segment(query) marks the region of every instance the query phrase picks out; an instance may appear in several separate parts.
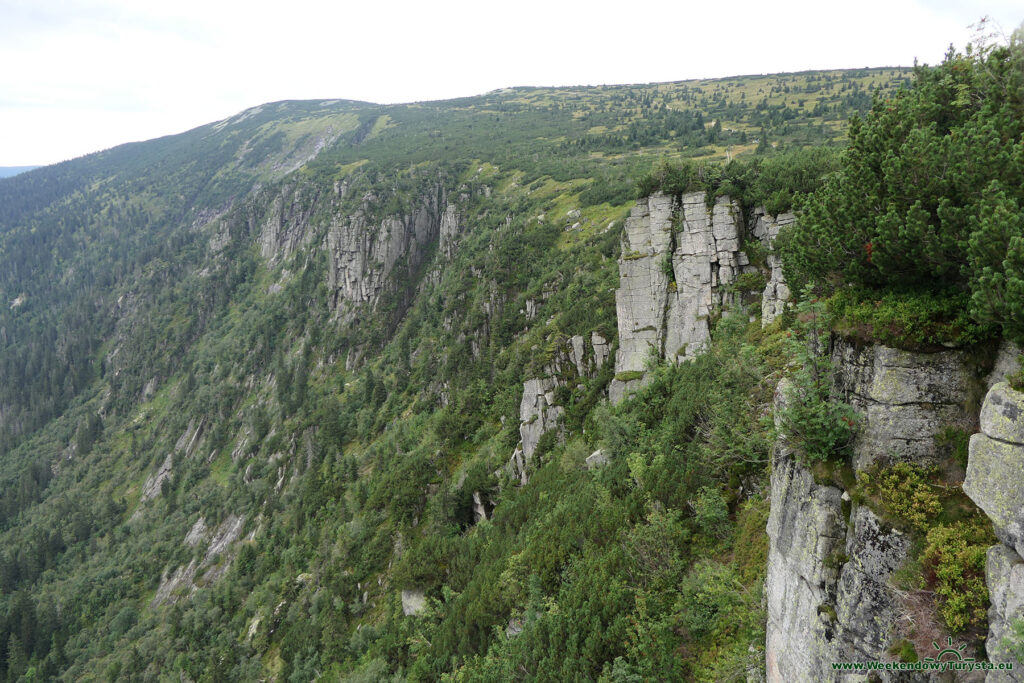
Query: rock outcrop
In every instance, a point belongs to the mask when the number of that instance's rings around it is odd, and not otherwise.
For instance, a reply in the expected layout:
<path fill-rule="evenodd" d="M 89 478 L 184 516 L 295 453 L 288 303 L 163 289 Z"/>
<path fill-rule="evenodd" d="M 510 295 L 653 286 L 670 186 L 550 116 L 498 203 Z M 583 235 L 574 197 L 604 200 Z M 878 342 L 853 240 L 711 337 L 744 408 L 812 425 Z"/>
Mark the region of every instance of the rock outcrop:
<path fill-rule="evenodd" d="M 768 272 L 767 282 L 762 295 L 761 313 L 762 317 L 762 326 L 767 326 L 783 313 L 791 297 L 791 293 L 785 281 L 781 260 L 773 250 L 774 242 L 782 228 L 795 222 L 795 216 L 791 213 L 781 213 L 776 217 L 766 214 L 763 208 L 754 211 L 754 221 L 752 233 L 768 250 L 765 261 Z"/>
<path fill-rule="evenodd" d="M 978 382 L 971 374 L 966 351 L 959 350 L 925 353 L 906 351 L 879 345 L 861 346 L 841 341 L 834 345 L 832 356 L 838 388 L 861 414 L 863 422 L 854 445 L 854 465 L 856 469 L 865 469 L 877 460 L 908 461 L 929 464 L 936 458 L 935 437 L 945 426 L 971 430 L 976 423 L 976 408 L 970 405 L 972 393 L 977 391 Z"/>
<path fill-rule="evenodd" d="M 986 647 L 990 661 L 1008 661 L 1014 663 L 1016 672 L 991 672 L 987 681 L 1024 681 L 1024 666 L 1014 656 L 1006 640 L 1018 638 L 1013 630 L 1014 623 L 1024 619 L 1024 493 L 1024 394 L 1014 390 L 1005 382 L 999 382 L 989 390 L 981 410 L 981 432 L 971 436 L 967 474 L 963 487 L 964 491 L 991 519 L 1000 544 L 992 547 L 987 553 L 986 582 L 990 592 L 989 629 Z"/>
<path fill-rule="evenodd" d="M 407 589 L 401 591 L 401 599 L 403 614 L 405 616 L 414 616 L 423 612 L 426 607 L 426 597 L 425 592 L 421 589 Z"/>
<path fill-rule="evenodd" d="M 387 290 L 392 276 L 412 276 L 430 253 L 430 245 L 441 239 L 442 254 L 452 252 L 460 228 L 457 208 L 445 200 L 443 190 L 439 187 L 421 195 L 415 209 L 403 215 L 390 215 L 378 220 L 372 217 L 371 197 L 366 197 L 362 206 L 351 215 L 335 219 L 327 233 L 326 246 L 328 254 L 328 284 L 332 305 L 343 320 L 353 319 L 358 308 L 365 305 L 375 306 Z"/>
<path fill-rule="evenodd" d="M 659 193 L 638 201 L 625 224 L 619 261 L 620 285 L 616 293 L 619 345 L 615 361 L 616 376 L 609 388 L 610 400 L 617 402 L 640 386 L 651 358 L 678 362 L 695 357 L 705 349 L 710 337 L 710 318 L 741 298 L 734 286 L 741 272 L 758 270 L 740 248 L 744 230 L 742 213 L 738 204 L 727 197 L 719 197 L 710 209 L 704 192 L 686 193 L 678 199 Z"/>
<path fill-rule="evenodd" d="M 767 680 L 777 682 L 815 680 L 818 675 L 828 670 L 833 653 L 831 642 L 835 632 L 834 617 L 838 574 L 833 558 L 838 558 L 846 546 L 846 526 L 842 512 L 842 491 L 836 487 L 817 484 L 809 470 L 802 466 L 783 439 L 776 448 L 771 481 L 771 505 L 767 528 L 770 544 L 766 584 L 767 620 L 766 666 Z M 788 384 L 782 382 L 776 392 L 777 411 L 784 403 Z"/>
<path fill-rule="evenodd" d="M 264 218 L 259 230 L 258 240 L 261 256 L 273 265 L 279 262 L 310 241 L 312 234 L 310 227 L 310 219 L 316 204 L 314 192 L 309 188 L 301 186 L 286 186 L 272 201 L 264 214 Z"/>
<path fill-rule="evenodd" d="M 148 477 L 143 487 L 141 498 L 141 503 L 154 498 L 161 493 L 163 482 L 171 476 L 173 469 L 173 461 L 174 457 L 173 453 L 168 453 L 159 469 L 152 475 Z"/>
<path fill-rule="evenodd" d="M 767 529 L 770 545 L 766 595 L 768 613 L 766 663 L 768 681 L 837 681 L 846 679 L 831 670 L 831 662 L 892 661 L 889 648 L 907 634 L 901 624 L 907 612 L 907 596 L 893 588 L 891 576 L 909 558 L 911 538 L 891 526 L 833 482 L 820 483 L 780 437 L 773 460 L 770 515 Z M 952 350 L 934 353 L 907 352 L 878 345 L 858 347 L 838 340 L 832 351 L 837 386 L 860 412 L 863 422 L 853 445 L 853 470 L 857 472 L 879 464 L 907 461 L 923 465 L 936 463 L 938 454 L 935 436 L 946 426 L 970 429 L 976 423 L 970 401 L 983 381 L 970 370 L 964 351 Z M 776 395 L 776 414 L 785 405 L 785 380 Z M 892 672 L 875 672 L 882 681 L 907 680 Z"/>
<path fill-rule="evenodd" d="M 609 344 L 598 332 L 590 334 L 590 350 L 587 349 L 586 337 L 579 335 L 563 338 L 543 368 L 543 376 L 524 381 L 519 413 L 519 428 L 521 440 L 511 457 L 506 468 L 509 474 L 523 485 L 528 479 L 527 469 L 532 460 L 541 437 L 547 432 L 559 429 L 564 409 L 557 401 L 556 390 L 561 386 L 575 385 L 583 378 L 593 376 L 607 361 Z"/>
<path fill-rule="evenodd" d="M 241 536 L 246 517 L 231 514 L 218 526 L 202 559 L 194 558 L 187 564 L 179 567 L 172 572 L 165 571 L 155 595 L 150 604 L 151 609 L 166 603 L 174 604 L 178 599 L 191 597 L 198 590 L 198 586 L 211 584 L 224 576 L 230 567 L 230 561 L 217 561 Z M 188 547 L 197 548 L 206 537 L 207 531 L 204 518 L 200 518 L 192 527 L 182 543 Z M 197 583 L 196 578 L 201 570 L 206 570 Z"/>
<path fill-rule="evenodd" d="M 999 543 L 988 550 L 986 561 L 986 582 L 990 597 L 990 607 L 988 613 L 989 629 L 986 641 L 986 651 L 990 661 L 1014 663 L 1014 671 L 990 672 L 985 680 L 991 683 L 1024 682 L 1024 670 L 1021 663 L 1014 654 L 1011 644 L 1020 640 L 1019 634 L 1014 631 L 1014 624 L 1024 620 L 1024 560 L 1013 550 Z"/>

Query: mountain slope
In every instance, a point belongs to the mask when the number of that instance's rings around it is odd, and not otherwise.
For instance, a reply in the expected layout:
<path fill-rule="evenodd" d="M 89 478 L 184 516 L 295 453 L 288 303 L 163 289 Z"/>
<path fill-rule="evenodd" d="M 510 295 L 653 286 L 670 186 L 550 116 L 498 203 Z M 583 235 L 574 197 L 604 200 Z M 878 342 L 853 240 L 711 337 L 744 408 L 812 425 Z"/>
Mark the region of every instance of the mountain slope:
<path fill-rule="evenodd" d="M 793 190 L 807 190 L 833 162 L 827 153 L 800 151 L 800 145 L 841 143 L 846 114 L 866 108 L 869 89 L 903 82 L 901 70 L 873 70 L 756 77 L 650 86 L 508 90 L 451 102 L 385 106 L 340 101 L 275 103 L 177 136 L 124 146 L 0 182 L 0 529 L 0 634 L 7 649 L 3 675 L 205 680 L 403 675 L 415 680 L 505 677 L 692 676 L 748 666 L 748 645 L 762 642 L 756 594 L 720 604 L 701 591 L 704 584 L 755 587 L 763 570 L 763 500 L 732 492 L 762 487 L 768 428 L 756 419 L 771 396 L 766 379 L 779 362 L 777 337 L 722 323 L 713 350 L 691 365 L 659 369 L 642 399 L 613 409 L 600 403 L 614 375 L 621 230 L 632 205 L 634 180 L 664 158 L 696 158 L 695 178 L 740 199 L 738 224 L 749 226 L 755 205 L 771 199 L 783 210 Z M 556 430 L 542 429 L 521 488 L 503 472 L 524 433 L 524 381 L 558 376 L 548 404 L 562 409 Z M 592 476 L 581 461 L 601 445 L 613 463 Z M 750 450 L 721 459 L 719 446 L 746 430 Z M 756 161 L 719 171 L 707 161 L 745 154 Z"/>

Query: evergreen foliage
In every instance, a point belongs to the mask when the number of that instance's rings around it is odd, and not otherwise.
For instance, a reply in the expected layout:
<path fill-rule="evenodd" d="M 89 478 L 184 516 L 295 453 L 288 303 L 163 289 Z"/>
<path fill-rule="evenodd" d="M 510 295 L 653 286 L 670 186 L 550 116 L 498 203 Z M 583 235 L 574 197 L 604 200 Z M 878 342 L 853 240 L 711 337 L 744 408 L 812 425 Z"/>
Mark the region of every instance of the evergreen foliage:
<path fill-rule="evenodd" d="M 828 178 L 823 188 L 800 204 L 800 221 L 779 246 L 789 282 L 799 289 L 811 281 L 827 294 L 853 285 L 869 299 L 884 295 L 957 299 L 975 322 L 996 324 L 1008 338 L 1022 339 L 1022 274 L 1020 252 L 1024 243 L 1024 84 L 1024 41 L 1019 31 L 1007 45 L 985 47 L 962 54 L 950 50 L 942 64 L 934 68 L 918 67 L 913 85 L 887 100 L 877 96 L 869 114 L 851 121 L 850 144 L 842 156 L 841 170 Z"/>

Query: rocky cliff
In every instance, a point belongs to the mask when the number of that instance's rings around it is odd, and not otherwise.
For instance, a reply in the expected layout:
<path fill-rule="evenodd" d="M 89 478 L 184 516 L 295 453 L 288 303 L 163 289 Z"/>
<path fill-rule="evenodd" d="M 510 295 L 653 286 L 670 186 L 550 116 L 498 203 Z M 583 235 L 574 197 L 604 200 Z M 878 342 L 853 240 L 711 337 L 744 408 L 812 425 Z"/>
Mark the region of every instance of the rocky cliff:
<path fill-rule="evenodd" d="M 362 305 L 376 306 L 387 289 L 392 276 L 412 276 L 424 262 L 433 244 L 441 240 L 442 253 L 453 253 L 455 238 L 459 232 L 457 208 L 445 199 L 443 189 L 438 187 L 421 195 L 416 201 L 415 207 L 407 213 L 387 216 L 379 220 L 372 218 L 370 207 L 374 197 L 365 197 L 362 206 L 351 214 L 334 218 L 327 233 L 326 244 L 329 259 L 328 284 L 332 305 L 341 319 L 350 320 Z"/>
<path fill-rule="evenodd" d="M 709 208 L 705 192 L 692 192 L 677 198 L 658 193 L 637 202 L 625 224 L 619 261 L 620 285 L 615 294 L 620 345 L 615 360 L 616 376 L 609 388 L 610 400 L 617 402 L 640 386 L 650 358 L 679 362 L 701 353 L 710 339 L 710 320 L 727 305 L 739 301 L 741 293 L 737 289 L 737 278 L 741 273 L 758 271 L 740 246 L 745 233 L 742 211 L 738 204 L 726 196 L 720 197 Z M 769 230 L 763 225 L 760 231 L 767 245 Z"/>
<path fill-rule="evenodd" d="M 565 408 L 557 403 L 556 390 L 560 387 L 575 383 L 584 377 L 593 376 L 608 360 L 609 344 L 599 333 L 593 332 L 590 336 L 589 349 L 585 338 L 581 335 L 563 338 L 549 362 L 543 367 L 543 376 L 524 381 L 519 413 L 521 439 L 505 469 L 511 477 L 523 484 L 528 481 L 528 467 L 533 459 L 541 438 L 545 433 L 560 429 L 560 422 Z"/>
<path fill-rule="evenodd" d="M 956 349 L 932 353 L 909 352 L 879 345 L 859 346 L 840 340 L 833 342 L 832 357 L 837 388 L 861 414 L 862 425 L 852 446 L 851 470 L 847 476 L 808 467 L 781 438 L 774 455 L 771 488 L 771 513 L 767 527 L 770 551 L 766 591 L 768 612 L 766 667 L 768 681 L 848 680 L 830 669 L 831 662 L 893 661 L 893 646 L 907 638 L 920 640 L 931 624 L 925 623 L 934 593 L 901 589 L 892 575 L 912 559 L 912 538 L 873 509 L 863 487 L 864 475 L 901 461 L 926 468 L 940 466 L 950 487 L 964 474 L 940 452 L 938 444 L 951 429 L 969 433 L 978 429 L 978 395 L 1012 368 L 1004 359 L 1015 356 L 1015 350 L 1003 349 L 995 372 L 987 377 L 975 354 Z M 1024 616 L 1024 561 L 1020 558 L 1024 495 L 1024 476 L 1019 467 L 1024 447 L 1024 398 L 1002 382 L 991 388 L 981 411 L 981 433 L 972 436 L 965 490 L 992 520 L 1003 544 L 989 550 L 987 580 L 992 605 L 989 614 L 988 656 L 993 662 L 1010 659 L 1003 640 L 1013 620 Z M 877 672 L 878 680 L 930 680 L 925 674 L 901 679 L 909 674 Z M 776 394 L 776 413 L 784 407 L 787 393 L 785 380 Z M 976 672 L 948 680 L 984 680 L 983 675 Z M 988 680 L 1019 680 L 1006 676 Z"/>

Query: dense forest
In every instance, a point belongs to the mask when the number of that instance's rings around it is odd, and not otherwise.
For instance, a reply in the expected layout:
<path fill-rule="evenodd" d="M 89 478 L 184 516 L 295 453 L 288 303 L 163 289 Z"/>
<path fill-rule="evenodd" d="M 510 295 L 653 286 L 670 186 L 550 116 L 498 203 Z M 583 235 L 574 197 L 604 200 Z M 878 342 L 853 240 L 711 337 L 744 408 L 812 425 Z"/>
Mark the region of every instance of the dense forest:
<path fill-rule="evenodd" d="M 745 680 L 764 668 L 769 463 L 780 432 L 838 478 L 858 417 L 815 375 L 814 336 L 830 330 L 912 348 L 1024 339 L 1024 85 L 1020 41 L 947 57 L 939 67 L 816 72 L 633 86 L 510 89 L 458 100 L 386 106 L 340 100 L 272 103 L 180 135 L 122 147 L 0 180 L 0 678 L 7 680 L 554 681 Z M 652 359 L 643 388 L 616 406 L 606 400 L 618 338 L 616 304 L 623 225 L 638 196 L 696 192 L 735 199 L 749 227 L 757 210 L 798 215 L 777 243 L 788 281 L 799 299 L 786 315 L 762 328 L 757 307 L 716 311 L 707 352 L 681 365 Z M 922 482 L 934 473 L 907 468 L 878 474 L 899 485 L 864 484 L 866 499 L 893 488 L 925 493 L 879 503 L 921 537 L 918 557 L 949 631 L 977 639 L 985 626 L 976 569 L 992 534 L 958 492 L 933 501 Z M 508 465 L 529 424 L 521 421 L 525 381 L 556 377 L 549 403 L 561 407 L 556 426 L 543 431 L 522 474 Z M 736 291 L 760 291 L 770 270 L 761 246 L 744 237 L 753 266 Z M 777 383 L 787 375 L 803 389 L 780 421 L 770 415 Z M 940 552 L 952 535 L 965 541 L 960 555 Z M 950 434 L 952 458 L 966 435 Z"/>

